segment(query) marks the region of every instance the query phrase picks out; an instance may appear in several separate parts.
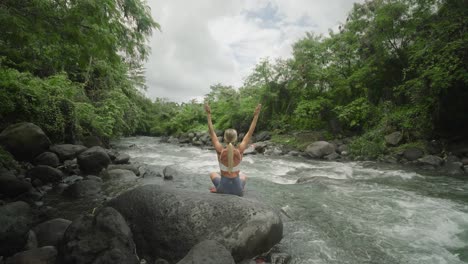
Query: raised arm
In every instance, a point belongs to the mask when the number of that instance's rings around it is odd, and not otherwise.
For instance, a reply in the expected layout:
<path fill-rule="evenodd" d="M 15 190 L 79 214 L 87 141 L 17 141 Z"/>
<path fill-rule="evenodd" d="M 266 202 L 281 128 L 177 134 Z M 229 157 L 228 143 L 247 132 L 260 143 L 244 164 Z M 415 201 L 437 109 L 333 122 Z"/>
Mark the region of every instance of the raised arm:
<path fill-rule="evenodd" d="M 249 129 L 247 133 L 244 137 L 241 143 L 238 148 L 241 153 L 246 149 L 255 129 L 258 119 L 261 108 L 261 104 L 258 104 L 256 108 L 254 113 L 254 117 L 251 124 Z"/>
<path fill-rule="evenodd" d="M 207 114 L 208 126 L 209 130 L 209 134 L 211 138 L 213 145 L 218 153 L 222 153 L 221 152 L 223 148 L 221 144 L 220 144 L 214 129 L 211 118 L 211 111 L 210 107 L 207 102 L 205 105 L 205 110 Z"/>

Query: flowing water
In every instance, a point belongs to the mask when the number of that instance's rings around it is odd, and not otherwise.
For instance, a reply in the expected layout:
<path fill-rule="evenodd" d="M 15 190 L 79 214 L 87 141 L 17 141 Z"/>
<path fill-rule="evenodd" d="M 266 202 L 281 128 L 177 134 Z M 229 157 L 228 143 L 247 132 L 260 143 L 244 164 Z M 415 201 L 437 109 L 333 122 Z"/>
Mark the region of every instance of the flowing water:
<path fill-rule="evenodd" d="M 427 264 L 434 263 L 468 263 L 468 177 L 455 178 L 442 175 L 426 175 L 396 167 L 372 163 L 340 162 L 329 162 L 310 160 L 298 157 L 253 155 L 244 157 L 241 170 L 248 175 L 246 190 L 246 197 L 253 197 L 276 208 L 281 211 L 284 225 L 284 237 L 279 246 L 280 250 L 291 255 L 293 264 L 318 263 L 374 263 L 378 264 L 415 263 Z M 208 175 L 209 171 L 218 171 L 215 151 L 192 147 L 180 147 L 175 145 L 159 143 L 158 138 L 140 137 L 122 139 L 115 143 L 117 150 L 130 154 L 133 161 L 144 163 L 158 170 L 168 165 L 176 164 L 183 171 L 191 172 L 189 177 L 176 178 L 172 181 L 164 181 L 159 177 L 150 177 L 140 180 L 139 184 L 157 183 L 162 184 L 169 184 L 206 193 L 211 185 Z M 300 184 L 295 183 L 301 177 L 308 177 L 308 181 Z"/>

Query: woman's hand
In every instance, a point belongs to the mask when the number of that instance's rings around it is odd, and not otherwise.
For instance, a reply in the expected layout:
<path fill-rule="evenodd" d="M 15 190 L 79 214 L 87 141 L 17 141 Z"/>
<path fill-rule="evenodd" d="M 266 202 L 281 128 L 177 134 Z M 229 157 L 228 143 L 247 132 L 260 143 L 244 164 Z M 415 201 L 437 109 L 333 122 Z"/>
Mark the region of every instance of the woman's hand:
<path fill-rule="evenodd" d="M 259 115 L 261 108 L 262 105 L 260 104 L 258 104 L 255 110 L 254 114 L 255 116 Z"/>
<path fill-rule="evenodd" d="M 207 114 L 211 114 L 211 109 L 208 103 L 206 103 L 204 107 L 205 111 Z"/>

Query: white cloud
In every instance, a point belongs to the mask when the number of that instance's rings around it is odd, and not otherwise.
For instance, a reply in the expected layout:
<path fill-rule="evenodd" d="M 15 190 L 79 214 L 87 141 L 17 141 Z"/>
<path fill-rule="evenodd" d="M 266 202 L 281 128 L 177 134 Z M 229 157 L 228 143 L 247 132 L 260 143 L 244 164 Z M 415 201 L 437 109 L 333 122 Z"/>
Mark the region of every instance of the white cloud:
<path fill-rule="evenodd" d="M 162 26 L 162 32 L 155 32 L 150 42 L 152 53 L 146 65 L 147 73 L 148 94 L 150 98 L 161 97 L 180 102 L 187 101 L 193 98 L 200 98 L 208 92 L 211 84 L 221 83 L 238 87 L 260 59 L 266 57 L 287 57 L 291 55 L 291 45 L 307 31 L 326 34 L 329 28 L 335 28 L 340 21 L 344 21 L 354 1 L 342 0 L 295 0 L 291 1 L 281 0 L 222 0 L 203 0 L 193 1 L 171 0 L 149 0 L 148 3 L 152 9 L 153 18 Z"/>

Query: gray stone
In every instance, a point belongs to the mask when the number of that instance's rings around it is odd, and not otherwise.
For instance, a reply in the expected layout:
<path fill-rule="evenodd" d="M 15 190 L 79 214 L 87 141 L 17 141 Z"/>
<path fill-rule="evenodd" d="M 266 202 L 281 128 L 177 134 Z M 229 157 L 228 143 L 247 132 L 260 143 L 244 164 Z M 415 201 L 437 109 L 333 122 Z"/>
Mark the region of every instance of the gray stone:
<path fill-rule="evenodd" d="M 467 165 L 468 165 L 468 157 L 465 157 L 461 159 L 461 161 L 464 166 Z"/>
<path fill-rule="evenodd" d="M 43 153 L 37 156 L 34 160 L 34 164 L 39 165 L 45 165 L 50 166 L 55 168 L 59 166 L 60 162 L 58 157 L 55 153 L 49 152 L 43 152 Z"/>
<path fill-rule="evenodd" d="M 86 174 L 92 174 L 97 175 L 110 164 L 111 161 L 107 153 L 103 148 L 99 147 L 91 147 L 78 155 L 77 160 L 79 166 L 81 171 L 82 171 Z"/>
<path fill-rule="evenodd" d="M 31 224 L 33 220 L 30 206 L 26 203 L 21 201 L 11 203 L 0 206 L 0 256 L 10 256 L 24 248 L 27 241 Z"/>
<path fill-rule="evenodd" d="M 30 183 L 26 181 L 20 180 L 12 173 L 6 172 L 2 172 L 0 175 L 0 194 L 9 198 L 14 198 L 29 191 L 32 187 Z"/>
<path fill-rule="evenodd" d="M 271 139 L 271 133 L 267 131 L 261 131 L 263 132 L 256 133 L 256 135 L 254 137 L 256 142 L 266 141 Z"/>
<path fill-rule="evenodd" d="M 88 180 L 92 180 L 100 182 L 103 182 L 102 178 L 92 175 L 89 175 L 84 177 L 86 178 L 84 179 Z"/>
<path fill-rule="evenodd" d="M 425 152 L 421 149 L 416 147 L 413 147 L 405 149 L 403 153 L 403 157 L 409 161 L 414 161 L 422 157 L 423 157 L 424 153 Z"/>
<path fill-rule="evenodd" d="M 163 170 L 163 178 L 166 180 L 172 180 L 175 176 L 176 178 L 178 177 L 183 173 L 178 170 L 177 169 L 177 165 L 168 165 L 170 166 L 166 166 Z"/>
<path fill-rule="evenodd" d="M 62 162 L 66 160 L 72 160 L 76 158 L 78 154 L 79 154 L 87 149 L 86 147 L 82 145 L 64 144 L 59 144 L 57 145 L 53 145 L 50 147 L 50 151 L 51 151 L 58 155 L 59 158 Z"/>
<path fill-rule="evenodd" d="M 203 133 L 199 138 L 200 141 L 204 143 L 202 144 L 209 144 L 211 142 L 211 138 L 209 134 L 207 133 Z"/>
<path fill-rule="evenodd" d="M 437 156 L 431 155 L 427 155 L 423 157 L 419 159 L 418 158 L 418 162 L 423 165 L 429 165 L 437 167 L 443 164 L 443 159 Z"/>
<path fill-rule="evenodd" d="M 30 178 L 32 179 L 30 180 L 39 179 L 43 184 L 48 183 L 53 183 L 62 181 L 63 175 L 62 171 L 52 167 L 44 165 L 39 165 L 27 171 L 26 176 Z"/>
<path fill-rule="evenodd" d="M 291 259 L 291 257 L 289 254 L 285 253 L 272 253 L 270 257 L 271 261 L 270 260 L 271 264 L 286 264 L 290 263 Z"/>
<path fill-rule="evenodd" d="M 86 264 L 92 263 L 97 264 L 139 264 L 138 258 L 135 254 L 135 245 L 132 239 L 132 233 L 122 216 L 117 211 L 112 208 L 107 207 L 97 212 L 95 217 L 88 215 L 81 216 L 68 227 L 59 246 L 59 256 L 58 263 L 63 263 Z"/>
<path fill-rule="evenodd" d="M 114 170 L 107 171 L 107 177 L 112 180 L 117 179 L 121 181 L 127 181 L 136 180 L 137 178 L 137 177 L 134 172 L 133 172 L 129 170 L 118 169 L 114 169 Z"/>
<path fill-rule="evenodd" d="M 172 136 L 167 140 L 168 143 L 173 144 L 178 144 L 179 142 L 180 141 L 176 138 Z"/>
<path fill-rule="evenodd" d="M 84 180 L 82 176 L 74 175 L 71 176 L 66 177 L 63 179 L 63 183 L 70 185 L 78 181 Z"/>
<path fill-rule="evenodd" d="M 254 145 L 250 145 L 246 148 L 248 149 L 245 149 L 243 154 L 244 156 L 247 155 L 253 155 L 257 154 L 257 152 Z"/>
<path fill-rule="evenodd" d="M 282 239 L 283 225 L 277 212 L 260 202 L 232 195 L 203 193 L 154 185 L 145 185 L 129 191 L 110 201 L 108 205 L 117 209 L 127 220 L 133 233 L 139 256 L 147 260 L 152 260 L 161 257 L 172 262 L 182 259 L 194 245 L 208 239 L 217 241 L 229 250 L 236 261 L 252 257 L 268 250 Z"/>
<path fill-rule="evenodd" d="M 335 146 L 332 144 L 328 142 L 324 141 L 317 141 L 307 146 L 307 147 L 305 151 L 310 157 L 315 158 L 321 158 L 327 155 L 329 155 L 335 152 Z"/>
<path fill-rule="evenodd" d="M 124 153 L 119 153 L 121 154 L 118 154 L 113 162 L 115 164 L 125 164 L 129 163 L 130 157 L 129 155 Z"/>
<path fill-rule="evenodd" d="M 102 184 L 101 182 L 93 180 L 85 180 L 77 182 L 73 184 L 68 187 L 63 191 L 63 195 L 64 195 L 71 198 L 78 198 L 95 195 L 101 192 Z"/>
<path fill-rule="evenodd" d="M 221 264 L 219 263 L 226 264 L 236 264 L 230 253 L 224 246 L 217 242 L 213 240 L 205 240 L 195 245 L 184 258 L 176 264 Z"/>
<path fill-rule="evenodd" d="M 139 176 L 140 174 L 140 169 L 135 166 L 131 164 L 110 164 L 107 168 L 108 172 L 109 171 L 116 169 L 129 170 L 136 174 L 135 175 Z"/>
<path fill-rule="evenodd" d="M 24 248 L 24 250 L 29 250 L 34 249 L 38 247 L 38 244 L 37 237 L 34 231 L 32 230 L 31 229 L 28 233 L 28 236 L 26 244 Z"/>
<path fill-rule="evenodd" d="M 57 246 L 59 242 L 63 237 L 65 231 L 71 223 L 71 221 L 64 219 L 60 218 L 56 218 L 42 223 L 33 228 L 36 235 L 39 247 L 48 246 Z"/>
<path fill-rule="evenodd" d="M 332 153 L 328 155 L 327 154 L 324 158 L 327 160 L 332 161 L 337 159 L 340 158 L 340 155 L 335 152 L 333 153 Z"/>
<path fill-rule="evenodd" d="M 460 162 L 450 162 L 444 164 L 443 169 L 444 172 L 450 175 L 461 175 L 464 173 L 463 168 L 463 164 Z"/>
<path fill-rule="evenodd" d="M 343 144 L 344 145 L 340 145 L 337 149 L 337 151 L 340 155 L 342 152 L 348 152 L 349 150 L 347 145 Z"/>
<path fill-rule="evenodd" d="M 57 257 L 57 251 L 55 247 L 51 246 L 47 246 L 45 247 L 37 248 L 17 253 L 12 258 L 7 259 L 6 264 L 55 264 Z"/>
<path fill-rule="evenodd" d="M 468 174 L 468 165 L 467 165 L 463 166 L 463 167 L 465 174 Z"/>
<path fill-rule="evenodd" d="M 48 149 L 51 143 L 49 139 L 42 130 L 41 128 L 31 123 L 24 122 L 15 124 L 9 126 L 0 133 L 0 144 L 8 151 L 18 160 L 26 160 L 31 161 L 38 155 L 42 153 Z"/>
<path fill-rule="evenodd" d="M 397 146 L 401 141 L 403 137 L 402 133 L 397 131 L 385 136 L 385 142 L 389 145 L 393 146 Z"/>
<path fill-rule="evenodd" d="M 254 147 L 256 151 L 256 152 L 260 153 L 264 153 L 266 150 L 268 146 L 268 143 L 266 142 L 256 142 L 258 143 L 252 144 Z"/>
<path fill-rule="evenodd" d="M 458 156 L 453 155 L 449 155 L 446 159 L 445 162 L 448 163 L 457 162 L 461 162 L 460 158 L 456 157 Z"/>
<path fill-rule="evenodd" d="M 84 138 L 83 139 L 83 145 L 89 148 L 96 147 L 104 147 L 104 145 L 102 141 L 99 137 L 95 136 L 88 136 Z"/>

